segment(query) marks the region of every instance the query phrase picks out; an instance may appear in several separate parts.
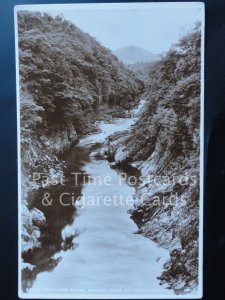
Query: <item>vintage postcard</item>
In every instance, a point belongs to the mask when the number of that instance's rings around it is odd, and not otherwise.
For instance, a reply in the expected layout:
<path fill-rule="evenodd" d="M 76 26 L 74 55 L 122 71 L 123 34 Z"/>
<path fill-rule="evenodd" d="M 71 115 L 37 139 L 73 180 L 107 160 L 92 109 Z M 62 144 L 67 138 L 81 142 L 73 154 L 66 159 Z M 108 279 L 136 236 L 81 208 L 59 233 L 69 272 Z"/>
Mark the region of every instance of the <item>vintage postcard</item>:
<path fill-rule="evenodd" d="M 15 7 L 15 32 L 17 79 L 19 225 L 19 262 L 18 293 L 21 298 L 104 299 L 202 298 L 203 184 L 204 20 L 204 4 L 195 2 L 172 3 L 128 3 L 37 5 L 23 5 Z"/>

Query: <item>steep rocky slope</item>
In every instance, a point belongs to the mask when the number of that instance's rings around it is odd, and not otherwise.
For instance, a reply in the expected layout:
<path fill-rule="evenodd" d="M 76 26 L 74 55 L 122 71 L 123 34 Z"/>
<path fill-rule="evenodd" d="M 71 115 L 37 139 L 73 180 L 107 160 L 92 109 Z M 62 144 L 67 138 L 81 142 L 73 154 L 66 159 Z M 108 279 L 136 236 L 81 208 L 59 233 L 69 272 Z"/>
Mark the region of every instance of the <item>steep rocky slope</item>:
<path fill-rule="evenodd" d="M 32 190 L 41 186 L 32 182 L 32 173 L 37 172 L 43 172 L 54 178 L 60 175 L 62 164 L 60 160 L 60 155 L 78 141 L 78 135 L 88 133 L 96 130 L 94 123 L 99 118 L 103 118 L 114 110 L 123 110 L 131 108 L 137 102 L 137 98 L 143 90 L 143 85 L 133 72 L 125 68 L 123 64 L 107 49 L 102 46 L 88 34 L 83 32 L 73 24 L 58 16 L 54 18 L 46 14 L 24 11 L 20 11 L 18 15 L 18 36 L 19 58 L 20 92 L 20 108 L 21 138 L 22 197 L 24 207 L 22 218 L 23 228 L 22 235 L 23 241 L 22 250 L 27 250 L 33 245 L 37 245 L 40 234 L 39 228 L 45 224 L 45 216 L 37 210 L 29 210 L 27 201 Z"/>
<path fill-rule="evenodd" d="M 195 289 L 198 284 L 198 248 L 199 226 L 199 158 L 200 96 L 200 31 L 198 24 L 194 31 L 183 38 L 158 62 L 151 69 L 149 76 L 149 88 L 146 94 L 146 105 L 138 120 L 130 131 L 114 134 L 109 139 L 109 158 L 114 160 L 119 167 L 131 164 L 141 171 L 140 183 L 135 196 L 135 207 L 129 212 L 139 228 L 138 232 L 155 241 L 160 245 L 170 250 L 170 259 L 166 265 L 163 273 L 160 278 L 162 283 L 167 282 L 176 293 L 187 293 Z"/>

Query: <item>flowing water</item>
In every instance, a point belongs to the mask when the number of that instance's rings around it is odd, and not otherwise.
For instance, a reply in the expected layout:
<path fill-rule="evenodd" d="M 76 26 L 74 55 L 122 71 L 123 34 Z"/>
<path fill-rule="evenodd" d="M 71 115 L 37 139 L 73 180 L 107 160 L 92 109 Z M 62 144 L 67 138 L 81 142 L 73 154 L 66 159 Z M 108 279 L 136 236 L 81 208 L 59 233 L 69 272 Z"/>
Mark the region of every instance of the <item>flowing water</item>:
<path fill-rule="evenodd" d="M 93 155 L 93 151 L 103 151 L 105 138 L 114 132 L 128 129 L 135 121 L 136 115 L 143 104 L 143 100 L 132 117 L 115 119 L 113 123 L 107 124 L 102 121 L 99 125 L 102 133 L 95 134 L 82 138 L 79 144 L 67 156 L 71 163 L 75 161 L 88 176 L 92 180 L 87 180 L 79 186 L 79 192 L 83 196 L 75 205 L 73 216 L 67 224 L 62 224 L 60 232 L 63 241 L 69 241 L 69 245 L 66 249 L 61 246 L 54 250 L 51 254 L 55 262 L 52 267 L 39 269 L 36 273 L 26 295 L 30 297 L 45 295 L 49 297 L 54 297 L 94 298 L 121 298 L 126 297 L 130 298 L 140 296 L 145 297 L 156 294 L 164 294 L 168 295 L 169 291 L 159 285 L 157 278 L 161 273 L 164 263 L 169 257 L 168 251 L 158 247 L 155 243 L 139 234 L 135 234 L 137 227 L 127 212 L 133 205 L 132 196 L 135 192 L 135 187 L 128 184 L 121 172 L 111 168 L 105 157 Z M 68 191 L 66 184 L 62 190 Z M 68 205 L 71 198 L 67 197 Z M 46 250 L 49 246 L 42 251 L 46 254 Z M 68 168 L 72 170 L 73 164 Z"/>

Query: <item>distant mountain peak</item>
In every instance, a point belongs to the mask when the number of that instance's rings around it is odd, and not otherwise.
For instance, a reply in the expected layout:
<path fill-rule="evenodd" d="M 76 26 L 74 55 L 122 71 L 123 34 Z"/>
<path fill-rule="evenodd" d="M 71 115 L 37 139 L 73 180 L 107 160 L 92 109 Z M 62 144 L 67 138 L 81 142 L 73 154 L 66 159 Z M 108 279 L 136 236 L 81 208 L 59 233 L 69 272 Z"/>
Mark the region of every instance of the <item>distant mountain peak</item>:
<path fill-rule="evenodd" d="M 158 60 L 159 59 L 159 55 L 147 50 L 133 45 L 130 45 L 125 47 L 114 50 L 113 52 L 118 58 L 120 60 L 124 63 L 127 64 L 132 64 L 140 62 L 153 62 Z"/>

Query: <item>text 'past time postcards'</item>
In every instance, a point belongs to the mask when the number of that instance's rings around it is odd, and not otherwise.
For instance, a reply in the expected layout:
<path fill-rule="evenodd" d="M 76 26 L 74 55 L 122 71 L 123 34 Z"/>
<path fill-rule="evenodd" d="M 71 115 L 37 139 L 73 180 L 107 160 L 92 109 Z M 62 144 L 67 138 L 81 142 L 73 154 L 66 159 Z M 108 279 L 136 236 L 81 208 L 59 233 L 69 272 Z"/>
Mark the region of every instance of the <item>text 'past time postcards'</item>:
<path fill-rule="evenodd" d="M 142 3 L 29 5 L 15 6 L 15 30 L 17 74 L 18 157 L 19 225 L 19 294 L 21 298 L 103 299 L 200 298 L 202 294 L 203 129 L 204 7 L 202 3 L 172 3 Z"/>

